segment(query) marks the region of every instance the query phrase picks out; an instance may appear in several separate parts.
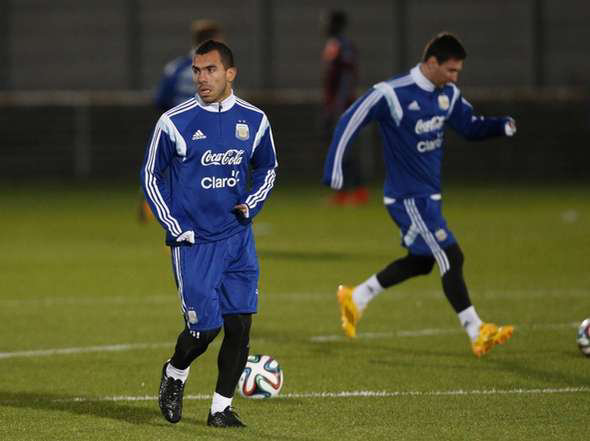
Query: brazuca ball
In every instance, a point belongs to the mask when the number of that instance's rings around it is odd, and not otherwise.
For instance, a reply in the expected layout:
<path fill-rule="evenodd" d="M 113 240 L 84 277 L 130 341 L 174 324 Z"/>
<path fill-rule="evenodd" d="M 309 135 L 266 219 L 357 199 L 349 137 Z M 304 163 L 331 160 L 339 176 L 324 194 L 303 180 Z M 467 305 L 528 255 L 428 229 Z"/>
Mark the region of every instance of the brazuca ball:
<path fill-rule="evenodd" d="M 279 393 L 283 385 L 284 377 L 283 372 L 277 360 L 268 355 L 249 355 L 245 368 L 238 381 L 238 391 L 243 397 L 259 399 L 276 397 Z"/>
<path fill-rule="evenodd" d="M 578 328 L 576 340 L 579 348 L 585 356 L 590 357 L 590 318 L 587 318 L 582 322 Z"/>

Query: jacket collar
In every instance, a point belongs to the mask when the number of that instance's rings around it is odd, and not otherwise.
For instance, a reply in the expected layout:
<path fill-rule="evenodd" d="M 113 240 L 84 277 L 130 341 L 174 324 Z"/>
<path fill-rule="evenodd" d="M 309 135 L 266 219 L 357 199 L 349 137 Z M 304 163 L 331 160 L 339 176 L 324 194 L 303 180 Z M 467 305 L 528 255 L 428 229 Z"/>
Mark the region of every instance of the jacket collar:
<path fill-rule="evenodd" d="M 199 106 L 205 110 L 211 112 L 220 112 L 218 111 L 224 112 L 232 108 L 236 101 L 236 97 L 232 90 L 229 96 L 222 101 L 221 102 L 207 103 L 204 102 L 197 93 L 195 96 L 195 98 Z"/>
<path fill-rule="evenodd" d="M 420 63 L 410 70 L 410 74 L 417 85 L 422 89 L 429 92 L 433 92 L 435 89 L 435 85 L 424 75 L 420 69 Z"/>

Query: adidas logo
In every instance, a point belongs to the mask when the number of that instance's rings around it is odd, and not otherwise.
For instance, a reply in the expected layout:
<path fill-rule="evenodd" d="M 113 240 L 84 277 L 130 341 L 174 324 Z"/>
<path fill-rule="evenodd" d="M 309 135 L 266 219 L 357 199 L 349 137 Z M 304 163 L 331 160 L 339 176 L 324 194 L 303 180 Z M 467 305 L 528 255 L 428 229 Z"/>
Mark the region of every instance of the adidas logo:
<path fill-rule="evenodd" d="M 421 109 L 418 103 L 414 99 L 408 106 L 408 110 L 418 111 L 421 110 Z"/>
<path fill-rule="evenodd" d="M 200 130 L 198 130 L 193 134 L 192 139 L 193 141 L 205 139 L 208 137 Z"/>

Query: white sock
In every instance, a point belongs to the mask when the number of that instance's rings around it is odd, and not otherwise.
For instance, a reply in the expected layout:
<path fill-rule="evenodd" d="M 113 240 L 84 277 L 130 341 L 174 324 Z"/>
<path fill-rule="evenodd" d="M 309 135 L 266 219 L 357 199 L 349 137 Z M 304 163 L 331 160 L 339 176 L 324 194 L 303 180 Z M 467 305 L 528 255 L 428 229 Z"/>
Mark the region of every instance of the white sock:
<path fill-rule="evenodd" d="M 227 407 L 231 405 L 233 397 L 229 398 L 223 396 L 215 392 L 213 396 L 211 408 L 211 414 L 214 414 L 218 412 L 223 412 Z"/>
<path fill-rule="evenodd" d="M 367 304 L 376 296 L 384 290 L 377 279 L 375 274 L 368 279 L 364 282 L 357 286 L 354 290 L 352 296 L 354 302 L 358 308 L 362 311 L 366 308 Z"/>
<path fill-rule="evenodd" d="M 184 383 L 187 379 L 189 374 L 190 368 L 189 366 L 186 370 L 181 370 L 176 368 L 170 363 L 168 363 L 166 370 L 166 376 L 170 377 L 176 380 L 180 380 Z"/>
<path fill-rule="evenodd" d="M 466 331 L 470 338 L 472 342 L 476 340 L 479 334 L 479 329 L 482 322 L 477 313 L 473 305 L 458 313 L 459 320 L 462 326 Z"/>

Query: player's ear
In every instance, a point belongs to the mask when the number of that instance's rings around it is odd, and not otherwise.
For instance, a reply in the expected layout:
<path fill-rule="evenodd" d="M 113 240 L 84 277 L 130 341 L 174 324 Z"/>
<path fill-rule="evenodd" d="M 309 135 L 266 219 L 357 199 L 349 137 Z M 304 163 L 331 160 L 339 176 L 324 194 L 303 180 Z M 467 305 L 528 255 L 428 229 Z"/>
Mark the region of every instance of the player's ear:
<path fill-rule="evenodd" d="M 426 64 L 429 66 L 427 67 L 432 68 L 430 69 L 437 67 L 439 64 L 435 56 L 431 56 L 426 60 Z"/>
<path fill-rule="evenodd" d="M 237 75 L 237 67 L 233 66 L 235 67 L 231 67 L 226 70 L 226 80 L 229 82 L 233 82 L 235 78 Z"/>

